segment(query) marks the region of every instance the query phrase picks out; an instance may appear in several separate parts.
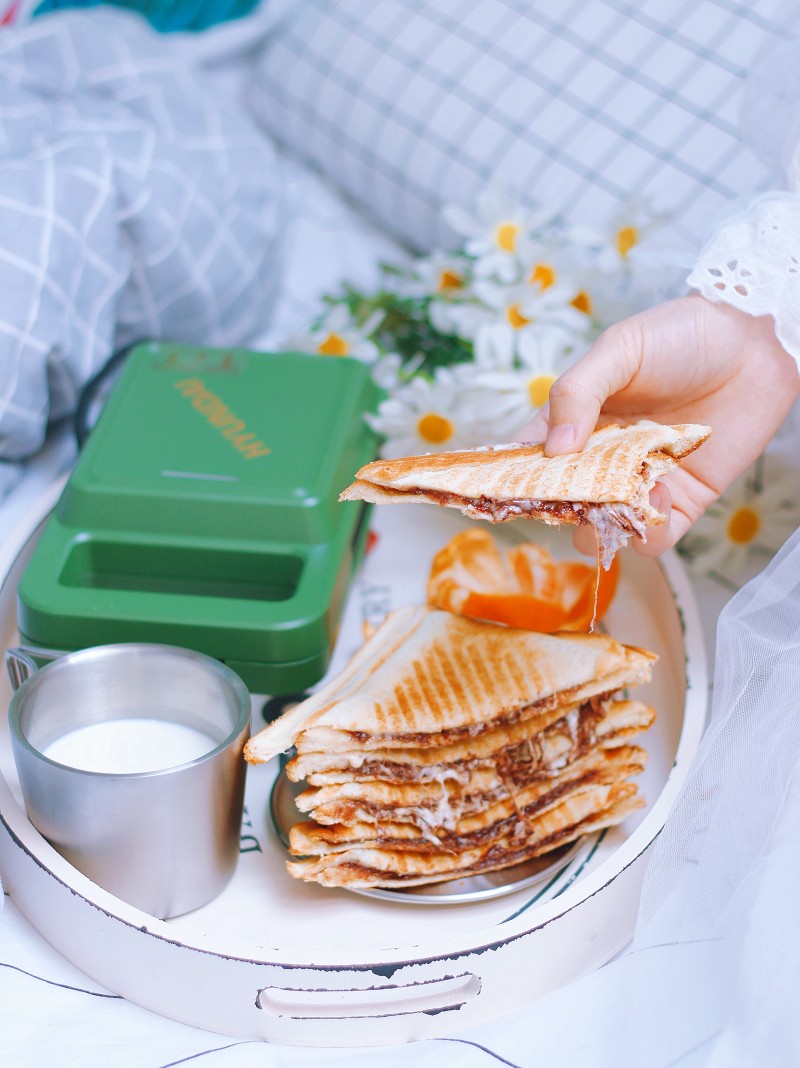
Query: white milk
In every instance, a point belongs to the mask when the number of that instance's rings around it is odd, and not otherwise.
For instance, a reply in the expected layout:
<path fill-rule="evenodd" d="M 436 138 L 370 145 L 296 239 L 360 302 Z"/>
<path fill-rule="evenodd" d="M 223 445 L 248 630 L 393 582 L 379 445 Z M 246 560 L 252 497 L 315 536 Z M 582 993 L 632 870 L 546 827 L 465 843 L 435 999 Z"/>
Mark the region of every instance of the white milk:
<path fill-rule="evenodd" d="M 142 773 L 175 767 L 193 760 L 211 751 L 218 743 L 200 730 L 167 720 L 148 718 L 124 718 L 79 727 L 56 739 L 42 751 L 51 760 L 82 770 L 116 774 Z"/>

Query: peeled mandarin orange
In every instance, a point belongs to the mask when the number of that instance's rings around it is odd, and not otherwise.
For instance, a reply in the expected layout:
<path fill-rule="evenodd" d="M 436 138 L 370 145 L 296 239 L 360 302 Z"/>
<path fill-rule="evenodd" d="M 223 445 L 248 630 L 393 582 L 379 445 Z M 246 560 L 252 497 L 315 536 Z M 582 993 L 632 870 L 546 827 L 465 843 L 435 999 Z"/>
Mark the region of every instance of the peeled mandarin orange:
<path fill-rule="evenodd" d="M 580 561 L 556 561 L 544 547 L 530 543 L 513 547 L 504 555 L 488 530 L 466 530 L 451 539 L 435 557 L 430 572 L 427 594 L 430 604 L 454 613 L 525 629 L 547 632 L 588 630 L 605 613 L 615 594 L 620 566 L 616 557 L 609 572 Z M 599 576 L 599 584 L 595 606 L 595 586 Z"/>

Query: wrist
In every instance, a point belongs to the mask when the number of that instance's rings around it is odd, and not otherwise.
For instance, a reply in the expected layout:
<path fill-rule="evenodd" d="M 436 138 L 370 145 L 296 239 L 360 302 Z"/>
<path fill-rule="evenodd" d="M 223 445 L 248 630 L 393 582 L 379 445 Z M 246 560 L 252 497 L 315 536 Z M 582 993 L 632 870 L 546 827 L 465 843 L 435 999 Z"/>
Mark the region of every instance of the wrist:
<path fill-rule="evenodd" d="M 706 344 L 719 343 L 720 339 L 727 345 L 731 359 L 738 360 L 760 370 L 771 387 L 780 387 L 794 400 L 800 393 L 800 371 L 797 357 L 788 350 L 778 335 L 775 318 L 769 314 L 755 316 L 749 311 L 728 303 L 711 301 L 704 295 L 694 292 L 688 298 L 700 314 L 702 321 L 701 333 L 707 338 Z"/>

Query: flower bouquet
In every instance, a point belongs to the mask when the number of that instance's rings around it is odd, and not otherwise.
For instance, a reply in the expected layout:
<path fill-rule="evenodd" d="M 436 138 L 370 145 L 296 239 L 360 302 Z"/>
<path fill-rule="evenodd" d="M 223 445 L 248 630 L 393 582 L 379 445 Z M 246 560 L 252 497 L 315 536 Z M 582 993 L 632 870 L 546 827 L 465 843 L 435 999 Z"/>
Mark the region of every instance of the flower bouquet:
<path fill-rule="evenodd" d="M 605 228 L 566 226 L 551 214 L 527 210 L 494 189 L 479 199 L 474 215 L 457 208 L 445 208 L 446 222 L 464 240 L 455 252 L 438 251 L 401 266 L 383 266 L 383 285 L 376 293 L 363 293 L 350 288 L 327 300 L 327 309 L 309 330 L 288 339 L 289 349 L 327 356 L 351 356 L 367 363 L 386 396 L 366 419 L 383 438 L 383 457 L 456 449 L 511 440 L 547 399 L 552 381 L 579 357 L 606 326 L 649 305 L 655 299 L 648 272 L 637 270 L 636 252 L 663 220 L 638 204 L 630 204 Z"/>

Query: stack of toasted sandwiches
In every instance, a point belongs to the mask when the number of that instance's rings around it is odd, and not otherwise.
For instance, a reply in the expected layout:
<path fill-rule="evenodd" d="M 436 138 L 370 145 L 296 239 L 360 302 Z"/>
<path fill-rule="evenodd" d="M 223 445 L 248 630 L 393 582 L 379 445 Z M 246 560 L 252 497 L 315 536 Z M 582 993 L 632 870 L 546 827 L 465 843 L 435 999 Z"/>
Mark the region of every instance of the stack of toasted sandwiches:
<path fill-rule="evenodd" d="M 602 635 L 546 635 L 468 619 L 428 607 L 413 606 L 392 612 L 366 642 L 341 674 L 252 738 L 245 753 L 251 763 L 262 763 L 294 746 L 286 771 L 290 779 L 307 783 L 296 804 L 306 817 L 291 828 L 289 872 L 296 878 L 349 888 L 408 887 L 503 869 L 558 848 L 588 832 L 617 824 L 643 803 L 631 778 L 643 770 L 646 753 L 631 741 L 654 721 L 654 711 L 639 701 L 618 699 L 621 689 L 647 681 L 655 656 Z"/>

